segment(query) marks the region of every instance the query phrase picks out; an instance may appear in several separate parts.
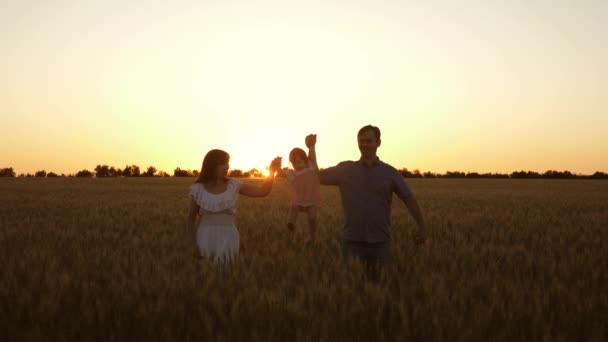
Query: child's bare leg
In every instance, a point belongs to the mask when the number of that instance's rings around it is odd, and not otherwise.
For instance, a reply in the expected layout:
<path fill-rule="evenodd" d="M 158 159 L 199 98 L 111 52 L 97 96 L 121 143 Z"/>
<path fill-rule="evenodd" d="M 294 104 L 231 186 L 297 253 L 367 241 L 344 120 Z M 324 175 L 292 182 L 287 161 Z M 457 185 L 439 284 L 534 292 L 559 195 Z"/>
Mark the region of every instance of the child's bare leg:
<path fill-rule="evenodd" d="M 294 231 L 298 212 L 298 208 L 296 206 L 292 205 L 289 209 L 288 218 L 287 227 L 290 231 Z"/>
<path fill-rule="evenodd" d="M 316 233 L 318 222 L 318 207 L 313 205 L 308 208 L 307 212 L 309 229 L 310 233 L 310 237 L 309 241 L 311 242 L 315 241 L 316 237 Z"/>

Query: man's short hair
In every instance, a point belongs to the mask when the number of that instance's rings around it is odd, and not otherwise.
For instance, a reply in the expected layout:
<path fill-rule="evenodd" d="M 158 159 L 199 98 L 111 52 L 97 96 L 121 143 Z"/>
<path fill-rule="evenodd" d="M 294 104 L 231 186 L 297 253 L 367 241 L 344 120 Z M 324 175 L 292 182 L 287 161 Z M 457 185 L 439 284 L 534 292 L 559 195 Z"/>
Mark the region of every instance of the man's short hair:
<path fill-rule="evenodd" d="M 380 141 L 381 133 L 379 128 L 375 126 L 371 125 L 367 125 L 363 127 L 358 131 L 357 137 L 361 136 L 361 135 L 367 131 L 372 131 L 374 134 L 377 140 Z"/>

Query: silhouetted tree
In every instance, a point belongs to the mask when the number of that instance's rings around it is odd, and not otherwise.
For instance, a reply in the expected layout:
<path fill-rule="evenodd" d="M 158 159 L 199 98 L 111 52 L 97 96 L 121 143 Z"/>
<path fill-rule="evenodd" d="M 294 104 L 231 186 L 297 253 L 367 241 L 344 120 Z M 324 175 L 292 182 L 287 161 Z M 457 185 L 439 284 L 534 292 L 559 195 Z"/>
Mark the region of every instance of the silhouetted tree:
<path fill-rule="evenodd" d="M 531 171 L 526 171 L 528 172 L 521 170 L 523 171 L 515 172 L 511 173 L 510 178 L 516 178 L 514 179 L 522 178 L 526 178 L 531 179 L 536 178 L 540 178 L 543 176 L 537 172 Z"/>
<path fill-rule="evenodd" d="M 596 172 L 589 177 L 589 178 L 594 179 L 608 179 L 608 174 L 604 173 L 605 172 L 596 171 Z"/>
<path fill-rule="evenodd" d="M 110 169 L 108 165 L 97 165 L 94 170 L 95 170 L 96 176 L 98 178 L 102 178 L 109 177 L 111 176 L 110 171 Z"/>
<path fill-rule="evenodd" d="M 411 177 L 412 173 L 406 168 L 403 168 L 397 171 L 403 176 L 401 177 Z"/>
<path fill-rule="evenodd" d="M 35 173 L 35 177 L 43 178 L 47 177 L 45 176 L 47 175 L 45 170 L 40 170 Z"/>
<path fill-rule="evenodd" d="M 263 173 L 259 170 L 256 168 L 252 168 L 252 169 L 246 172 L 247 173 L 248 173 L 250 177 L 262 177 L 263 175 Z"/>
<path fill-rule="evenodd" d="M 54 178 L 59 177 L 56 173 L 52 172 L 50 172 L 47 174 L 47 178 Z"/>
<path fill-rule="evenodd" d="M 136 177 L 140 176 L 140 170 L 139 166 L 135 165 L 127 165 L 122 171 L 122 176 L 125 177 Z"/>
<path fill-rule="evenodd" d="M 465 176 L 464 172 L 456 171 L 447 171 L 445 175 L 445 177 L 450 178 L 464 178 Z"/>
<path fill-rule="evenodd" d="M 76 177 L 84 178 L 88 178 L 93 177 L 93 173 L 92 172 L 87 170 L 88 169 L 84 169 L 84 170 L 79 171 L 76 173 Z"/>
<path fill-rule="evenodd" d="M 517 171 L 513 172 L 510 174 L 510 178 L 526 178 L 526 172 L 522 170 L 523 171 Z"/>
<path fill-rule="evenodd" d="M 121 175 L 124 177 L 132 177 L 133 175 L 133 173 L 131 168 L 128 164 L 122 171 Z"/>
<path fill-rule="evenodd" d="M 475 172 L 466 172 L 468 173 L 464 176 L 467 178 L 480 178 L 482 177 L 479 173 Z"/>
<path fill-rule="evenodd" d="M 422 174 L 424 178 L 436 178 L 437 176 L 437 175 L 429 171 L 427 171 Z"/>
<path fill-rule="evenodd" d="M 238 178 L 243 177 L 243 171 L 238 169 L 234 169 L 229 171 L 228 174 L 229 177 L 233 177 Z"/>
<path fill-rule="evenodd" d="M 153 166 L 149 166 L 146 171 L 147 172 L 144 172 L 143 176 L 150 177 L 154 176 L 154 175 L 157 171 L 157 169 Z"/>
<path fill-rule="evenodd" d="M 174 177 L 192 177 L 194 176 L 192 172 L 189 170 L 183 170 L 178 167 L 174 170 L 173 176 L 174 174 Z"/>
<path fill-rule="evenodd" d="M 575 174 L 574 176 L 570 171 L 565 171 L 561 172 L 552 170 L 548 170 L 543 174 L 543 178 L 558 179 L 570 179 L 575 178 Z"/>
<path fill-rule="evenodd" d="M 409 171 L 407 168 L 403 168 L 397 171 L 404 177 L 409 178 L 422 178 L 423 176 L 418 168 L 413 171 Z"/>
<path fill-rule="evenodd" d="M 168 172 L 162 171 L 160 171 L 156 174 L 160 177 L 170 177 L 170 174 L 166 173 Z"/>
<path fill-rule="evenodd" d="M 9 168 L 4 168 L 0 169 L 0 177 L 15 177 L 16 175 L 16 174 L 12 167 L 7 167 Z"/>
<path fill-rule="evenodd" d="M 112 176 L 115 177 L 121 177 L 123 172 L 123 170 L 119 168 L 120 169 L 116 169 L 112 166 L 109 171 Z"/>

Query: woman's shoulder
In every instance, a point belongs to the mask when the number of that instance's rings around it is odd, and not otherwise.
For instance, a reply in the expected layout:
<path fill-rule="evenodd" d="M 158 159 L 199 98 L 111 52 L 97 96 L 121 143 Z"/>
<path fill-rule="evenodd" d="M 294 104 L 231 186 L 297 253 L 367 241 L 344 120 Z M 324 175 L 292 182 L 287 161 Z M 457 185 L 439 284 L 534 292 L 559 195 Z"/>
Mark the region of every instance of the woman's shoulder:
<path fill-rule="evenodd" d="M 201 183 L 197 182 L 196 182 L 190 186 L 190 195 L 195 197 L 196 198 L 200 196 L 203 192 L 203 187 Z"/>
<path fill-rule="evenodd" d="M 243 182 L 241 180 L 234 178 L 228 178 L 227 180 L 228 188 L 234 188 L 238 189 L 242 186 Z"/>

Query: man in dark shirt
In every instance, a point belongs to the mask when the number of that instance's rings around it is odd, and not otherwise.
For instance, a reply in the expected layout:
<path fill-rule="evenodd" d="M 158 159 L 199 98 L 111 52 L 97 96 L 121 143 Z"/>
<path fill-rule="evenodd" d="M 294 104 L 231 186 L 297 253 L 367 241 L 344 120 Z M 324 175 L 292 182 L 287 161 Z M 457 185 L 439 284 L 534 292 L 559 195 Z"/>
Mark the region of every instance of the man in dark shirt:
<path fill-rule="evenodd" d="M 415 242 L 421 244 L 426 241 L 427 233 L 425 222 L 416 198 L 405 182 L 401 174 L 393 167 L 379 160 L 376 152 L 381 143 L 380 136 L 380 131 L 378 127 L 368 125 L 361 128 L 358 133 L 358 144 L 361 155 L 359 161 L 348 161 L 342 162 L 335 166 L 319 171 L 319 177 L 321 185 L 333 185 L 339 187 L 344 214 L 343 255 L 347 261 L 351 258 L 355 258 L 361 261 L 369 268 L 378 270 L 384 265 L 390 263 L 392 259 L 391 246 L 391 209 L 393 192 L 402 200 L 418 225 L 418 229 L 415 236 Z"/>

